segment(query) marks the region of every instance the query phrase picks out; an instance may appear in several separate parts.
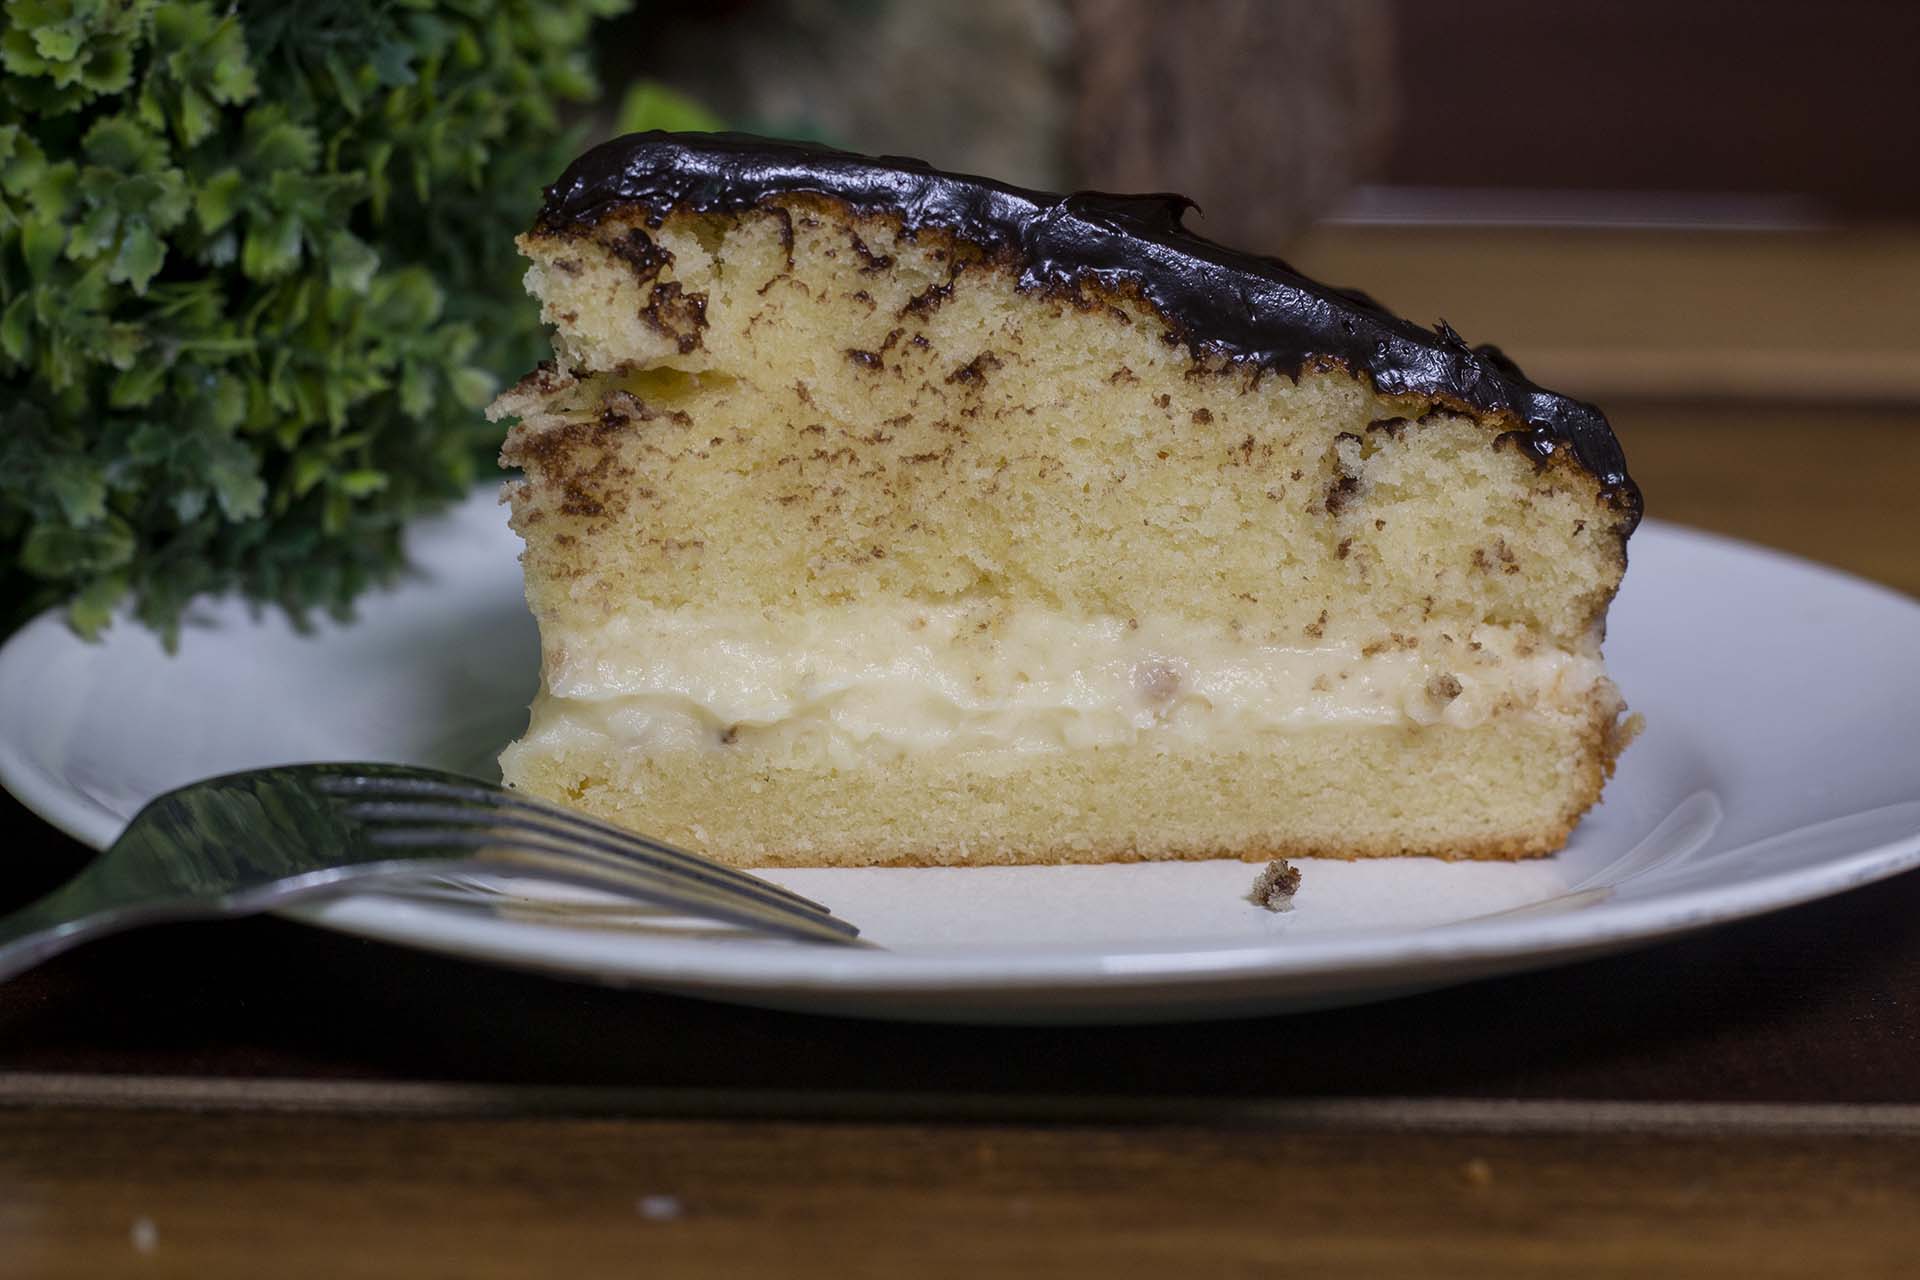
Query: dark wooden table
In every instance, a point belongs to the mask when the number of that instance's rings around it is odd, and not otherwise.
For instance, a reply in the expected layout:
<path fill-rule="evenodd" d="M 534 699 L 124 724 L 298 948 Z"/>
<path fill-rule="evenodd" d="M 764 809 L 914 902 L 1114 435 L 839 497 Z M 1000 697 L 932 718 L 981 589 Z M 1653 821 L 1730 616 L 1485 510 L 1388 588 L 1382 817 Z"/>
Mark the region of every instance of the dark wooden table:
<path fill-rule="evenodd" d="M 1014 1264 L 1061 1274 L 1786 1275 L 1915 1276 L 1920 1262 L 1920 874 L 1633 954 L 1383 1004 L 1293 1017 L 1133 1029 L 1007 1029 L 896 1025 L 763 1012 L 491 970 L 269 920 L 154 930 L 66 956 L 0 989 L 0 1276 L 508 1275 L 636 1272 L 725 1276 L 759 1265 L 795 1275 L 981 1275 Z M 1919 592 L 1920 413 L 1872 408 L 1632 402 L 1610 406 L 1656 511 L 1835 561 Z M 85 851 L 0 798 L 4 910 L 76 869 Z"/>

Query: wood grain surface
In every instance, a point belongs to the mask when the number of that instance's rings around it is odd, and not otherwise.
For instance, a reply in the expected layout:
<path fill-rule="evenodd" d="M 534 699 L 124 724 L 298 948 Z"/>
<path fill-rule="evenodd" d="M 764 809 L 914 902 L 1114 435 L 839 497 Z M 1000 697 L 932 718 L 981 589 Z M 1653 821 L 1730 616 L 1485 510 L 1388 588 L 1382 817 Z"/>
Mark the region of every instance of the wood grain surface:
<path fill-rule="evenodd" d="M 819 1125 L 621 1120 L 476 1120 L 173 1114 L 43 1110 L 0 1114 L 0 1238 L 14 1242 L 11 1273 L 90 1280 L 101 1275 L 447 1276 L 602 1275 L 978 1276 L 1008 1269 L 1066 1277 L 1250 1274 L 1500 1276 L 1911 1275 L 1920 1184 L 1920 1144 L 1769 1134 L 1464 1134 L 1419 1132 Z"/>
<path fill-rule="evenodd" d="M 1645 495 L 1650 516 L 1746 539 L 1838 567 L 1914 595 L 1920 595 L 1920 519 L 1916 519 L 1916 500 L 1920 498 L 1920 408 L 1897 406 L 1870 407 L 1766 400 L 1687 402 L 1616 397 L 1607 406 Z M 1920 376 L 1919 340 L 1912 359 L 1916 376 Z"/>
<path fill-rule="evenodd" d="M 1382 227 L 1329 225 L 1311 232 L 1289 250 L 1288 258 L 1319 278 L 1362 285 L 1394 310 L 1427 325 L 1444 318 L 1470 341 L 1498 344 L 1545 386 L 1597 401 L 1616 417 L 1626 396 L 1820 405 L 1920 405 L 1920 234 L 1900 228 L 1750 232 L 1449 226 Z M 1628 459 L 1640 463 L 1629 438 Z"/>
<path fill-rule="evenodd" d="M 926 1028 L 764 1012 L 506 973 L 269 920 L 151 930 L 71 954 L 0 988 L 0 1277 L 160 1276 L 969 1275 L 1024 1269 L 1059 1275 L 1912 1275 L 1920 1253 L 1920 874 L 1630 954 L 1364 1008 L 1171 1028 Z M 1899 397 L 1670 394 L 1617 391 L 1605 399 L 1654 516 L 1750 538 L 1920 594 L 1920 407 Z M 0 796 L 1 911 L 68 875 L 86 853 Z"/>

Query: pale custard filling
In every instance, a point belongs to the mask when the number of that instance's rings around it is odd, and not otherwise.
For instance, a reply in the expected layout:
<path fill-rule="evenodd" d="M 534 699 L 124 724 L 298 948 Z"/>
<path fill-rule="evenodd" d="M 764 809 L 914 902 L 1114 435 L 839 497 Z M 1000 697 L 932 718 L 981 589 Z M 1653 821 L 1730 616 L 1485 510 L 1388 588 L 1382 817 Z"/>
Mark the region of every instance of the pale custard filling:
<path fill-rule="evenodd" d="M 1584 718 L 1603 671 L 1598 653 L 1546 648 L 1516 629 L 1482 625 L 1462 634 L 1435 627 L 1406 633 L 1284 635 L 1172 617 L 1080 617 L 1033 607 L 986 603 L 923 605 L 905 601 L 791 613 L 634 608 L 585 629 L 543 625 L 543 677 L 528 734 L 508 752 L 560 750 L 598 740 L 650 753 L 747 747 L 797 765 L 863 765 L 917 751 L 1033 752 L 1106 747 L 1154 740 L 1224 745 L 1327 725 L 1477 725 L 1496 715 Z"/>

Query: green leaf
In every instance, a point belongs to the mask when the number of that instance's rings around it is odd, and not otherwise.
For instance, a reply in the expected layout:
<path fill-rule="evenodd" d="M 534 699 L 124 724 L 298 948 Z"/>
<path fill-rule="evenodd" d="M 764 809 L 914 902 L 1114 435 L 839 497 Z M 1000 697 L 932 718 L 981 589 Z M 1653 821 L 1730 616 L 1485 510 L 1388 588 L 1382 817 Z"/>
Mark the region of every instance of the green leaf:
<path fill-rule="evenodd" d="M 31 32 L 23 24 L 11 26 L 0 33 L 0 67 L 20 77 L 40 75 L 50 69 L 49 63 L 37 52 Z"/>
<path fill-rule="evenodd" d="M 221 441 L 210 453 L 209 477 L 223 514 L 230 520 L 247 519 L 259 515 L 267 493 L 265 483 L 258 474 L 257 463 L 252 451 L 239 441 Z"/>
<path fill-rule="evenodd" d="M 76 526 L 89 525 L 105 517 L 107 492 L 104 473 L 98 464 L 79 454 L 59 454 L 50 459 L 42 471 L 41 480 L 69 523 Z"/>
<path fill-rule="evenodd" d="M 246 58 L 244 37 L 237 21 L 230 17 L 223 25 L 221 35 L 205 50 L 206 58 L 214 65 L 208 93 L 218 102 L 231 105 L 251 100 L 259 91 L 253 68 Z"/>
<path fill-rule="evenodd" d="M 410 360 L 404 364 L 400 383 L 400 406 L 405 413 L 414 418 L 421 418 L 429 412 L 434 403 L 434 385 L 429 369 L 419 362 Z"/>
<path fill-rule="evenodd" d="M 68 618 L 75 631 L 90 640 L 97 638 L 99 632 L 111 623 L 115 607 L 126 597 L 130 584 L 130 576 L 123 572 L 98 574 L 88 579 L 72 598 L 68 608 Z"/>
<path fill-rule="evenodd" d="M 232 105 L 252 99 L 259 90 L 243 31 L 236 16 L 218 17 L 208 3 L 172 3 L 162 5 L 153 18 L 154 59 L 141 96 L 142 117 L 157 129 L 170 122 L 180 142 L 192 147 L 212 135 L 220 119 L 220 105 Z"/>
<path fill-rule="evenodd" d="M 0 126 L 0 191 L 17 198 L 27 196 L 46 176 L 47 164 L 44 152 L 32 136 L 17 125 Z"/>
<path fill-rule="evenodd" d="M 164 387 L 169 368 L 163 361 L 155 359 L 137 363 L 117 375 L 112 384 L 108 400 L 109 405 L 116 409 L 134 408 L 151 403 Z"/>
<path fill-rule="evenodd" d="M 198 90 L 189 88 L 181 90 L 175 114 L 175 128 L 182 142 L 189 146 L 197 145 L 217 128 L 218 111 L 211 101 Z"/>
<path fill-rule="evenodd" d="M 94 353 L 100 361 L 115 369 L 129 369 L 147 344 L 146 337 L 139 327 L 131 324 L 109 324 L 101 328 L 97 335 Z"/>
<path fill-rule="evenodd" d="M 232 105 L 252 99 L 259 89 L 240 21 L 232 14 L 216 20 L 212 7 L 205 3 L 173 3 L 162 6 L 154 21 L 155 45 L 165 53 L 169 72 L 184 84 L 205 84 L 209 96 L 220 103 Z"/>
<path fill-rule="evenodd" d="M 30 359 L 32 351 L 32 296 L 23 292 L 0 315 L 0 351 L 16 364 L 25 363 Z"/>
<path fill-rule="evenodd" d="M 89 129 L 82 141 L 86 157 L 93 164 L 103 168 L 129 174 L 151 170 L 163 166 L 168 156 L 164 141 L 131 116 L 111 116 L 102 119 Z"/>
<path fill-rule="evenodd" d="M 210 495 L 206 489 L 198 487 L 189 487 L 177 491 L 169 498 L 169 504 L 180 524 L 190 525 L 199 519 L 206 511 Z"/>
<path fill-rule="evenodd" d="M 329 281 L 333 287 L 346 289 L 356 293 L 365 293 L 379 264 L 379 254 L 364 242 L 345 230 L 339 230 L 329 239 L 327 253 L 329 268 Z"/>
<path fill-rule="evenodd" d="M 22 250 L 30 278 L 36 281 L 45 281 L 52 275 L 54 267 L 66 244 L 68 233 L 66 228 L 50 218 L 31 218 L 21 228 Z"/>
<path fill-rule="evenodd" d="M 328 51 L 323 57 L 322 64 L 326 70 L 335 95 L 350 115 L 357 116 L 364 110 L 365 100 L 355 74 L 336 51 Z"/>
<path fill-rule="evenodd" d="M 91 210 L 75 230 L 67 244 L 67 257 L 79 260 L 91 259 L 100 255 L 113 246 L 118 238 L 121 211 L 114 205 L 102 204 Z"/>
<path fill-rule="evenodd" d="M 374 142 L 368 147 L 364 159 L 364 165 L 368 180 L 373 218 L 376 223 L 383 221 L 391 188 L 386 172 L 387 165 L 394 151 L 394 145 L 389 141 Z"/>
<path fill-rule="evenodd" d="M 288 472 L 288 484 L 295 497 L 303 497 L 319 484 L 329 473 L 333 464 L 329 451 L 324 449 L 306 449 L 295 455 Z"/>
<path fill-rule="evenodd" d="M 336 488 L 345 495 L 356 500 L 367 498 L 387 488 L 390 478 L 386 473 L 373 469 L 356 469 L 342 474 L 336 478 Z"/>
<path fill-rule="evenodd" d="M 129 438 L 127 448 L 128 458 L 138 466 L 151 466 L 170 458 L 174 452 L 175 432 L 160 424 L 149 422 L 138 427 Z"/>
<path fill-rule="evenodd" d="M 247 167 L 257 174 L 270 175 L 281 172 L 302 172 L 312 169 L 318 160 L 320 148 L 316 132 L 312 127 L 291 122 L 285 108 L 274 105 L 252 108 L 247 113 L 245 151 Z"/>
<path fill-rule="evenodd" d="M 55 219 L 66 217 L 78 199 L 79 167 L 70 160 L 47 164 L 40 176 L 32 182 L 24 194 L 28 207 L 38 216 Z"/>
<path fill-rule="evenodd" d="M 44 578 L 62 578 L 120 568 L 133 559 L 136 543 L 132 528 L 117 516 L 83 529 L 43 522 L 30 527 L 21 548 L 19 563 L 28 573 Z"/>
<path fill-rule="evenodd" d="M 203 231 L 210 234 L 225 226 L 238 212 L 244 194 L 245 180 L 237 169 L 229 167 L 219 171 L 204 181 L 195 195 L 195 215 Z"/>
<path fill-rule="evenodd" d="M 396 87 L 414 84 L 417 78 L 412 68 L 413 49 L 404 41 L 391 40 L 378 45 L 370 51 L 369 62 L 378 83 L 383 86 Z"/>
<path fill-rule="evenodd" d="M 438 321 L 444 306 L 444 295 L 430 275 L 416 268 L 381 277 L 379 284 L 384 287 L 373 290 L 379 318 L 383 326 L 396 333 L 416 332 Z"/>
<path fill-rule="evenodd" d="M 205 424 L 209 430 L 222 434 L 229 434 L 239 427 L 245 417 L 247 405 L 247 392 L 245 384 L 239 377 L 213 374 L 206 377 L 199 403 L 204 411 Z"/>
<path fill-rule="evenodd" d="M 725 126 L 719 117 L 686 95 L 652 81 L 643 81 L 632 86 L 624 96 L 618 115 L 617 132 L 626 133 L 659 129 L 672 131 L 703 132 L 717 131 Z"/>
<path fill-rule="evenodd" d="M 351 499 L 336 488 L 328 490 L 323 500 L 322 523 L 322 531 L 330 536 L 336 536 L 344 530 L 352 515 Z"/>
<path fill-rule="evenodd" d="M 244 273 L 255 280 L 269 280 L 286 275 L 298 265 L 301 247 L 301 229 L 298 219 L 289 213 L 277 217 L 253 219 L 242 245 L 241 260 Z"/>
<path fill-rule="evenodd" d="M 493 399 L 499 388 L 499 380 L 485 370 L 470 365 L 451 371 L 450 380 L 455 398 L 461 403 L 476 410 L 483 408 Z"/>
<path fill-rule="evenodd" d="M 165 245 L 143 219 L 132 224 L 124 235 L 109 278 L 116 282 L 129 283 L 137 294 L 144 294 L 149 283 L 165 261 L 166 252 Z"/>
<path fill-rule="evenodd" d="M 107 94 L 120 92 L 130 84 L 132 78 L 133 60 L 131 51 L 121 46 L 102 48 L 88 59 L 79 82 L 96 94 Z"/>
<path fill-rule="evenodd" d="M 43 27 L 32 31 L 36 52 L 47 62 L 65 62 L 73 60 L 81 47 L 81 34 L 77 27 L 72 25 L 65 27 Z"/>

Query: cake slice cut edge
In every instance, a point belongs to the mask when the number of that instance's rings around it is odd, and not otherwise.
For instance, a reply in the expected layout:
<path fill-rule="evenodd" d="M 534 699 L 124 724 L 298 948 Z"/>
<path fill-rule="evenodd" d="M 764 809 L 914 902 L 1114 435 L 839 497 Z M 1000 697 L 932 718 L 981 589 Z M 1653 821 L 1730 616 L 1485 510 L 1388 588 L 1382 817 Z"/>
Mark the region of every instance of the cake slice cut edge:
<path fill-rule="evenodd" d="M 1595 800 L 1636 725 L 1604 671 L 1599 647 L 1640 501 L 1599 412 L 1531 385 L 1502 357 L 1188 233 L 1170 197 L 1061 197 L 846 153 L 726 136 L 634 135 L 581 158 L 520 242 L 557 354 L 494 404 L 513 424 L 502 454 L 543 655 L 529 731 L 501 757 L 508 784 L 739 865 L 909 865 L 1418 854 L 1510 859 L 1553 852 Z"/>

